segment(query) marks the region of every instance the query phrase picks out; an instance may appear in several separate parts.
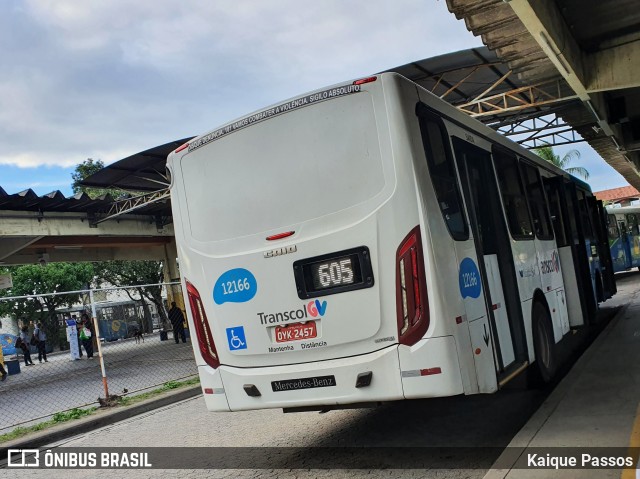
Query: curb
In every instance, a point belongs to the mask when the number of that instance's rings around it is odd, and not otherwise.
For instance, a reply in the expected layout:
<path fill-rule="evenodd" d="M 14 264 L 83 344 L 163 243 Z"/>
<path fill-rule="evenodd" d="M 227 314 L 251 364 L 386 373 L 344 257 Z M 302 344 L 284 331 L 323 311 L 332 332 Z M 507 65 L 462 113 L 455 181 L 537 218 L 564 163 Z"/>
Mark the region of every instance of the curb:
<path fill-rule="evenodd" d="M 513 438 L 482 479 L 505 479 L 519 458 L 556 409 L 589 364 L 593 357 L 626 312 L 630 303 L 626 303 L 615 315 L 588 348 L 575 363 L 571 369 L 527 422 Z M 514 451 L 520 449 L 519 454 Z M 500 463 L 500 467 L 495 466 Z M 504 467 L 509 464 L 508 468 Z"/>
<path fill-rule="evenodd" d="M 171 404 L 198 396 L 202 394 L 201 386 L 197 385 L 175 391 L 171 391 L 158 397 L 148 399 L 127 407 L 117 407 L 109 410 L 99 410 L 90 416 L 76 420 L 69 421 L 42 431 L 36 432 L 20 438 L 0 444 L 0 457 L 6 457 L 7 449 L 28 449 L 38 448 L 50 443 L 85 433 Z"/>

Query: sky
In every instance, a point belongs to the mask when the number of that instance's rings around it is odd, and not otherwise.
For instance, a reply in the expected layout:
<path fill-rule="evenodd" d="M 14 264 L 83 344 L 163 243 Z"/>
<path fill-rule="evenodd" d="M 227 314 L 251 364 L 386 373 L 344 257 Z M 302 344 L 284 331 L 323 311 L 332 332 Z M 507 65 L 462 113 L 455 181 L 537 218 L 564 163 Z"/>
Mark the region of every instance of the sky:
<path fill-rule="evenodd" d="M 59 190 L 70 196 L 73 167 L 88 158 L 99 159 L 108 164 L 148 148 L 201 133 L 260 108 L 315 89 L 437 55 L 482 46 L 481 40 L 467 31 L 464 23 L 448 12 L 444 0 L 324 0 L 312 3 L 289 0 L 238 0 L 234 1 L 160 0 L 3 0 L 0 5 L 0 187 L 10 194 L 30 188 L 40 195 Z M 572 148 L 580 150 L 581 158 L 572 164 L 586 167 L 591 174 L 589 181 L 594 191 L 626 185 L 626 181 L 602 160 L 585 142 L 556 150 L 562 155 Z"/>

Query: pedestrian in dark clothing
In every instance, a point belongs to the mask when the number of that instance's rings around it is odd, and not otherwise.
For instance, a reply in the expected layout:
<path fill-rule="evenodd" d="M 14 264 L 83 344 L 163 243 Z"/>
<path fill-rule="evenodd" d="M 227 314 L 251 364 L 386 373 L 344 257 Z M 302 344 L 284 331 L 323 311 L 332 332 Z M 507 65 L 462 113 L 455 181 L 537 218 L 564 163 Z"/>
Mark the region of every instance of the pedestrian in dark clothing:
<path fill-rule="evenodd" d="M 76 322 L 76 327 L 77 341 L 78 347 L 79 357 L 83 359 L 82 345 L 82 341 L 80 337 L 80 332 L 81 328 L 80 321 L 76 317 L 72 315 L 70 319 Z"/>
<path fill-rule="evenodd" d="M 179 342 L 179 337 L 181 337 L 184 344 L 186 341 L 186 336 L 184 328 L 184 316 L 181 310 L 177 307 L 176 302 L 171 302 L 171 308 L 169 311 L 169 319 L 173 327 L 174 339 L 176 344 L 180 343 Z"/>
<path fill-rule="evenodd" d="M 20 339 L 20 347 L 23 353 L 25 364 L 27 366 L 34 365 L 30 355 L 30 346 L 28 330 L 28 326 L 26 325 L 22 327 L 21 332 L 19 337 Z"/>
<path fill-rule="evenodd" d="M 42 328 L 42 324 L 43 323 L 39 322 L 34 330 L 33 335 L 36 338 L 38 351 L 38 358 L 40 363 L 42 363 L 43 358 L 45 362 L 48 362 L 46 355 L 46 339 L 47 339 L 45 331 Z"/>
<path fill-rule="evenodd" d="M 88 358 L 91 359 L 93 358 L 93 344 L 91 326 L 91 322 L 88 315 L 84 312 L 81 317 L 81 324 L 82 324 L 79 336 L 85 349 Z"/>

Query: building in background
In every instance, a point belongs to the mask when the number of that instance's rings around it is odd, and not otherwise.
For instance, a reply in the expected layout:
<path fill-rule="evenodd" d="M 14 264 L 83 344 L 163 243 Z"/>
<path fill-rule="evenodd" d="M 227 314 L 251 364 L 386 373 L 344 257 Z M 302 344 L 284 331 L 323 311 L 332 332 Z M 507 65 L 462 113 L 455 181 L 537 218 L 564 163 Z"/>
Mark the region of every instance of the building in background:
<path fill-rule="evenodd" d="M 602 201 L 608 205 L 628 206 L 639 203 L 640 197 L 640 192 L 632 186 L 621 187 L 599 191 L 594 193 L 597 199 Z"/>

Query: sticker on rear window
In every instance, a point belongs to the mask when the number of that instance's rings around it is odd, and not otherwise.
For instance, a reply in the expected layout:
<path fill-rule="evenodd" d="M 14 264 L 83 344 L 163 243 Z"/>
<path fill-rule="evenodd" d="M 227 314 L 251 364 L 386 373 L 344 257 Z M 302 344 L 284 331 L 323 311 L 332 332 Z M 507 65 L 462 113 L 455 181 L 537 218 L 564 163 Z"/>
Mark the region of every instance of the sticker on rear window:
<path fill-rule="evenodd" d="M 251 300 L 256 295 L 257 289 L 257 282 L 253 274 L 248 270 L 241 268 L 236 268 L 223 273 L 216 282 L 213 291 L 213 299 L 216 304 L 221 305 L 227 302 L 243 303 Z"/>

